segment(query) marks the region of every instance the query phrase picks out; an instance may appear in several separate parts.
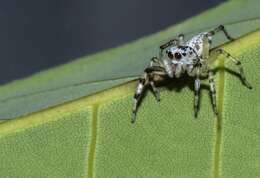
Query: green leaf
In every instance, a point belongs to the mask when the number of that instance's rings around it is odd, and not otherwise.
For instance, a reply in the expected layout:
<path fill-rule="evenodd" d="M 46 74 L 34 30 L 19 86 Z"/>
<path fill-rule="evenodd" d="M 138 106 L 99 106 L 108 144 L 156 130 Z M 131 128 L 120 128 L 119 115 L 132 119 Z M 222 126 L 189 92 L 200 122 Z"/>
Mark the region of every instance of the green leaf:
<path fill-rule="evenodd" d="M 226 24 L 227 30 L 235 37 L 243 36 L 247 33 L 254 31 L 260 27 L 260 12 L 258 8 L 260 4 L 258 0 L 245 1 L 241 0 L 232 0 L 214 9 L 192 18 L 178 25 L 173 26 L 166 30 L 148 37 L 144 38 L 132 43 L 94 55 L 80 59 L 74 62 L 46 71 L 37 74 L 27 79 L 11 83 L 0 88 L 0 119 L 10 119 L 37 111 L 82 97 L 86 96 L 114 87 L 132 80 L 141 74 L 144 68 L 149 62 L 150 58 L 158 53 L 158 46 L 164 42 L 172 38 L 181 33 L 187 34 L 187 38 L 203 30 L 207 30 L 215 27 L 221 24 Z M 222 44 L 226 41 L 222 34 L 217 34 L 214 39 L 214 46 Z"/>
<path fill-rule="evenodd" d="M 202 86 L 200 109 L 197 120 L 193 116 L 193 97 L 192 80 L 174 80 L 171 89 L 162 88 L 161 97 L 162 101 L 158 104 L 152 94 L 148 92 L 139 109 L 137 121 L 134 125 L 130 123 L 131 116 L 132 98 L 136 82 L 131 82 L 117 87 L 53 107 L 54 102 L 46 102 L 55 96 L 57 101 L 67 101 L 66 99 L 60 100 L 60 91 L 63 95 L 80 91 L 80 86 L 76 86 L 65 89 L 57 90 L 56 96 L 50 91 L 46 92 L 40 97 L 26 95 L 32 98 L 14 103 L 19 98 L 14 98 L 12 110 L 5 110 L 6 116 L 24 114 L 32 111 L 31 107 L 38 102 L 45 102 L 45 106 L 50 108 L 11 120 L 0 123 L 0 177 L 124 177 L 226 177 L 246 177 L 255 178 L 260 177 L 260 126 L 259 122 L 260 94 L 259 72 L 260 66 L 260 29 L 224 46 L 226 50 L 241 60 L 247 77 L 254 88 L 250 90 L 243 86 L 236 73 L 237 69 L 234 65 L 224 61 L 223 57 L 219 58 L 219 62 L 216 68 L 217 98 L 220 115 L 218 119 L 214 117 L 210 100 L 207 79 Z M 59 68 L 38 74 L 29 79 L 5 86 L 0 90 L 5 98 L 10 97 L 14 94 L 19 95 L 38 83 L 40 90 L 43 86 L 42 82 L 47 85 L 52 76 L 62 79 L 65 74 L 77 69 L 69 66 L 83 65 L 86 61 L 82 60 Z M 210 19 L 219 14 L 225 14 L 223 9 L 238 9 L 235 5 L 247 9 L 248 4 L 243 1 L 231 1 L 226 4 L 192 19 L 194 23 L 205 18 Z M 137 51 L 143 42 L 146 46 L 150 38 L 152 44 L 158 46 L 160 38 L 170 32 L 174 32 L 174 28 L 130 45 L 129 54 L 134 56 L 138 54 L 142 57 L 141 53 L 133 53 L 136 44 Z M 113 55 L 126 47 L 122 47 L 101 55 Z M 255 20 L 244 23 L 257 26 L 259 21 Z M 13 114 L 13 110 L 19 110 L 22 104 L 18 105 L 22 101 L 24 110 Z M 1 107 L 11 107 L 6 99 L 6 106 L 2 102 Z M 109 61 L 115 58 L 100 59 L 100 61 Z M 242 30 L 243 25 L 239 24 L 237 31 Z M 233 29 L 235 34 L 236 29 L 232 26 L 227 29 Z M 177 26 L 176 33 L 183 24 Z M 36 107 L 33 111 L 46 107 Z M 251 5 L 252 10 L 257 7 Z M 147 55 L 145 49 L 143 55 Z M 184 24 L 192 22 L 186 21 Z"/>
<path fill-rule="evenodd" d="M 25 119 L 11 121 L 0 125 L 0 177 L 51 177 L 81 177 L 85 175 L 87 169 L 86 164 L 87 160 L 86 160 L 88 149 L 88 143 L 90 135 L 87 128 L 90 127 L 91 119 L 91 109 L 79 104 L 75 104 L 68 107 L 61 107 L 58 109 L 53 110 L 49 109 L 47 112 L 43 112 L 29 116 Z"/>

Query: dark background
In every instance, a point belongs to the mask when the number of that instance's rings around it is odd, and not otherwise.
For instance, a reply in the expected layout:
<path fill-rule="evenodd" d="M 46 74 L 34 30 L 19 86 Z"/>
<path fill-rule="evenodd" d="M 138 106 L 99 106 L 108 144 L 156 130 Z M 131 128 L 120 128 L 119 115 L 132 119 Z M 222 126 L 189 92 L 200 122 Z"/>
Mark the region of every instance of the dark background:
<path fill-rule="evenodd" d="M 202 1 L 196 0 L 166 0 L 162 1 L 140 0 L 65 0 L 9 0 L 7 1 L 0 1 L 0 20 L 1 24 L 0 33 L 0 84 L 28 76 L 38 71 L 58 65 L 67 62 L 84 55 L 90 54 L 128 42 L 158 31 L 168 26 L 172 25 L 207 9 L 216 6 L 225 0 L 206 0 Z"/>

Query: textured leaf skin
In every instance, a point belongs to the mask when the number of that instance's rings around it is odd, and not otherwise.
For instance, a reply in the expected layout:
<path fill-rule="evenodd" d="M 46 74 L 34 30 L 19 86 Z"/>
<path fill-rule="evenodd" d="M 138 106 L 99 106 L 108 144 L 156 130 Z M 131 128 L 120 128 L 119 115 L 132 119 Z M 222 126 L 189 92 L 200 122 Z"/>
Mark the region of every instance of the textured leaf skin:
<path fill-rule="evenodd" d="M 141 104 L 136 124 L 130 124 L 132 99 L 135 83 L 131 83 L 118 87 L 56 107 L 0 124 L 0 171 L 2 177 L 150 177 L 215 177 L 246 177 L 255 178 L 259 177 L 260 147 L 259 103 L 260 93 L 259 73 L 260 63 L 260 30 L 241 39 L 226 45 L 225 49 L 239 58 L 243 63 L 247 77 L 255 88 L 250 90 L 243 86 L 237 76 L 223 69 L 223 59 L 217 66 L 216 77 L 218 92 L 217 98 L 221 116 L 218 120 L 214 116 L 208 95 L 207 80 L 203 86 L 199 115 L 195 120 L 193 116 L 193 99 L 192 80 L 175 80 L 171 90 L 162 87 L 162 101 L 158 104 L 149 91 Z M 236 71 L 232 64 L 225 63 L 225 69 L 229 68 Z"/>
<path fill-rule="evenodd" d="M 85 96 L 86 96 L 114 87 L 132 80 L 141 74 L 145 66 L 147 66 L 151 57 L 158 54 L 158 46 L 181 33 L 185 33 L 188 38 L 196 33 L 214 28 L 221 24 L 226 24 L 227 29 L 233 37 L 239 37 L 260 28 L 260 0 L 254 0 L 247 1 L 241 0 L 232 0 L 214 9 L 192 18 L 180 24 L 169 28 L 159 33 L 144 38 L 132 43 L 94 55 L 83 58 L 62 66 L 46 71 L 37 74 L 27 79 L 15 82 L 0 88 L 0 119 L 10 119 L 53 106 Z M 222 34 L 217 34 L 214 39 L 214 46 L 222 44 L 227 41 Z M 76 85 L 69 87 L 65 87 L 77 83 L 85 83 L 82 85 Z M 251 19 L 240 23 L 234 23 L 241 21 Z"/>
<path fill-rule="evenodd" d="M 88 130 L 90 126 L 92 115 L 91 107 L 86 108 L 85 105 L 78 103 L 74 103 L 66 106 L 57 108 L 31 115 L 25 118 L 14 120 L 0 125 L 0 177 L 6 178 L 7 177 L 13 178 L 18 177 L 51 177 L 55 178 L 62 177 L 86 177 L 87 167 L 87 155 L 89 148 L 88 144 L 90 137 Z"/>
<path fill-rule="evenodd" d="M 193 117 L 192 107 L 193 101 L 193 96 L 188 87 L 184 87 L 181 94 L 175 92 L 167 91 L 163 92 L 162 96 L 162 102 L 158 104 L 150 93 L 146 98 L 139 113 L 137 123 L 133 125 L 129 123 L 131 115 L 128 108 L 131 108 L 132 96 L 112 102 L 101 107 L 99 114 L 98 131 L 95 167 L 95 177 L 155 177 L 212 177 L 212 167 L 214 151 L 214 120 L 209 98 L 203 96 L 203 108 L 200 113 L 200 118 L 196 120 Z M 203 90 L 203 95 L 207 96 L 207 92 Z"/>

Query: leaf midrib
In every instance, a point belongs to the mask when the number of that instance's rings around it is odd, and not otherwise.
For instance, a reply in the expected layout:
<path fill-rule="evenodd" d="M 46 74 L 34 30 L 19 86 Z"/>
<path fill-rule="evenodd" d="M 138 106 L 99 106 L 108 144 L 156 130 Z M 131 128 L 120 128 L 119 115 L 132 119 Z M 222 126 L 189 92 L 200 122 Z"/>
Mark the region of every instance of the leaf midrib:
<path fill-rule="evenodd" d="M 97 132 L 97 123 L 98 115 L 99 103 L 97 103 L 92 105 L 92 115 L 91 132 L 91 137 L 89 150 L 88 159 L 88 165 L 87 170 L 88 170 L 87 174 L 87 178 L 91 178 L 94 177 L 94 172 L 95 154 L 96 150 Z"/>
<path fill-rule="evenodd" d="M 218 117 L 213 118 L 216 119 L 215 126 L 215 132 L 216 134 L 214 150 L 214 165 L 213 174 L 214 178 L 219 178 L 220 176 L 220 164 L 222 137 L 222 126 L 223 112 L 224 96 L 225 78 L 225 70 L 224 72 L 225 66 L 225 61 L 222 59 L 220 59 L 218 63 L 218 65 L 220 68 L 218 80 L 218 93 L 217 97 L 218 113 L 219 113 Z"/>

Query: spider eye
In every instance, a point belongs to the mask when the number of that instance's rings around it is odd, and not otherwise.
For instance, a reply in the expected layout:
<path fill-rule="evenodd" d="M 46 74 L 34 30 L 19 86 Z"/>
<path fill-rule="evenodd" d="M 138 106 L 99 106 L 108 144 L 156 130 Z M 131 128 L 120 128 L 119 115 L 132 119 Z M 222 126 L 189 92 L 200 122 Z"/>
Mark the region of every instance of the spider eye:
<path fill-rule="evenodd" d="M 174 55 L 175 59 L 177 59 L 178 60 L 182 58 L 182 55 L 179 53 L 177 51 Z"/>
<path fill-rule="evenodd" d="M 171 59 L 173 59 L 173 55 L 172 52 L 169 51 L 168 53 L 168 57 Z"/>

